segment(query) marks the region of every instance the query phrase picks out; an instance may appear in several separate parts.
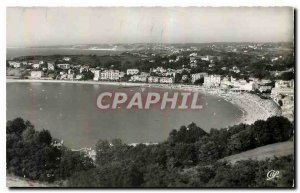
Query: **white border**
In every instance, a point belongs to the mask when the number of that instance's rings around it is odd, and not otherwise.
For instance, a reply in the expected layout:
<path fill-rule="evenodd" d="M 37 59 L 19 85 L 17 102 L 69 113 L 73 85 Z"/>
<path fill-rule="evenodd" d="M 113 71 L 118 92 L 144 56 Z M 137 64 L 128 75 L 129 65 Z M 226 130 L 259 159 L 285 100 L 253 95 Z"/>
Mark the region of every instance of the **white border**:
<path fill-rule="evenodd" d="M 6 150 L 5 146 L 6 142 L 6 136 L 5 132 L 6 124 L 6 95 L 5 64 L 4 64 L 6 56 L 6 6 L 25 6 L 29 7 L 33 6 L 37 7 L 42 6 L 58 7 L 56 6 L 76 7 L 107 6 L 105 7 L 114 6 L 170 6 L 181 6 L 185 7 L 192 6 L 211 6 L 215 7 L 226 6 L 232 6 L 236 7 L 241 6 L 290 6 L 298 9 L 300 0 L 260 0 L 256 1 L 252 0 L 232 0 L 228 1 L 220 0 L 198 0 L 200 1 L 192 0 L 144 0 L 107 0 L 103 1 L 95 0 L 74 0 L 70 1 L 46 0 L 2 0 L 0 9 L 1 11 L 0 17 L 1 45 L 0 53 L 2 60 L 2 67 L 0 71 L 1 82 L 0 87 L 0 93 L 2 93 L 2 98 L 0 101 L 0 122 L 2 130 L 1 139 L 1 144 L 0 149 L 2 153 L 0 161 L 1 163 L 1 168 L 0 172 L 1 174 L 0 183 L 1 191 L 10 191 L 6 186 L 5 154 Z M 220 192 L 224 190 L 213 190 L 199 190 L 206 192 Z M 55 190 L 61 192 L 81 191 L 83 190 Z M 296 127 L 298 142 L 299 140 L 299 131 Z M 41 192 L 46 190 L 39 189 L 35 192 Z M 297 67 L 297 74 L 299 77 L 299 67 Z M 299 85 L 297 81 L 296 86 L 299 91 Z M 157 190 L 147 190 L 147 192 L 153 192 Z M 170 192 L 174 190 L 163 190 L 166 192 Z M 124 192 L 133 191 L 131 190 L 122 190 Z M 271 192 L 274 190 L 267 190 L 264 192 Z M 179 192 L 184 192 L 187 190 L 179 190 Z M 297 49 L 297 55 L 299 55 L 299 49 Z M 225 190 L 226 192 L 230 192 L 233 190 Z M 120 190 L 113 190 L 113 192 L 120 191 Z M 299 115 L 296 120 L 300 120 Z M 299 104 L 299 99 L 297 96 L 297 100 Z M 299 23 L 297 19 L 297 27 Z M 300 168 L 298 164 L 296 168 Z M 299 179 L 297 184 L 299 187 Z M 195 191 L 199 191 L 196 188 Z M 106 189 L 101 191 L 107 191 Z M 52 191 L 48 189 L 47 191 Z"/>

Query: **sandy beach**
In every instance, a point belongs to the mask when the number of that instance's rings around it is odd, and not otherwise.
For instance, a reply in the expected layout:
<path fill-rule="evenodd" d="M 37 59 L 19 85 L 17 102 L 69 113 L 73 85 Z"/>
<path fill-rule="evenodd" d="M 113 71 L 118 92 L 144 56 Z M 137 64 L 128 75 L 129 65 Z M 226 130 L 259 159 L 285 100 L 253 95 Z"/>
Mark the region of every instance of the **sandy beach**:
<path fill-rule="evenodd" d="M 104 85 L 121 86 L 128 87 L 135 86 L 156 88 L 184 90 L 196 92 L 200 92 L 205 95 L 212 95 L 217 96 L 233 104 L 238 106 L 243 113 L 242 118 L 235 123 L 236 124 L 244 123 L 248 124 L 252 124 L 257 120 L 265 120 L 272 116 L 277 116 L 281 115 L 280 109 L 272 100 L 266 99 L 262 99 L 258 96 L 254 94 L 246 93 L 226 92 L 219 89 L 208 89 L 204 87 L 195 85 L 169 84 L 156 84 L 142 83 L 120 82 L 92 81 L 53 80 L 32 79 L 6 79 L 6 83 L 23 82 L 33 82 L 42 83 L 59 83 L 82 84 L 91 84 Z"/>

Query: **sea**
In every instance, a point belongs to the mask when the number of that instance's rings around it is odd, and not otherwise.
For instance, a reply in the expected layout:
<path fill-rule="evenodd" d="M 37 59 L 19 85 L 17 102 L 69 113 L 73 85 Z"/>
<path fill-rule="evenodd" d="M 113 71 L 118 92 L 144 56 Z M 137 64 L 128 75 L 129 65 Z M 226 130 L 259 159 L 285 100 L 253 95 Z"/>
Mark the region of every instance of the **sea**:
<path fill-rule="evenodd" d="M 11 120 L 17 117 L 21 117 L 32 122 L 37 130 L 46 129 L 50 131 L 53 137 L 63 140 L 66 145 L 71 148 L 92 147 L 93 149 L 98 139 L 104 139 L 110 140 L 118 137 L 126 143 L 143 143 L 150 142 L 155 143 L 165 141 L 173 129 L 179 129 L 182 125 L 187 125 L 193 122 L 208 132 L 213 128 L 219 129 L 230 125 L 234 125 L 242 117 L 242 111 L 236 106 L 218 97 L 210 95 L 201 95 L 201 101 L 203 108 L 196 111 L 186 111 L 167 109 L 162 110 L 158 107 L 147 110 L 130 110 L 126 109 L 104 110 L 100 110 L 95 103 L 100 92 L 106 91 L 141 92 L 140 87 L 124 87 L 108 85 L 79 84 L 73 83 L 62 83 L 15 82 L 6 84 L 7 107 L 6 112 L 7 120 Z M 153 92 L 152 88 L 147 88 L 142 92 Z"/>
<path fill-rule="evenodd" d="M 102 55 L 119 54 L 125 51 L 103 50 L 95 50 L 81 49 L 61 48 L 50 48 L 46 47 L 48 48 L 6 48 L 6 56 L 7 60 L 11 60 L 18 57 L 25 56 L 30 56 L 45 55 L 43 56 L 50 55 L 57 55 L 55 54 L 62 55 L 97 55 L 101 56 Z"/>
<path fill-rule="evenodd" d="M 126 109 L 118 109 L 114 111 L 99 111 L 96 105 L 96 98 L 100 92 L 107 89 L 116 91 L 130 89 L 131 92 L 139 91 L 140 87 L 128 88 L 121 88 L 117 86 L 80 84 L 58 83 L 25 83 L 16 82 L 12 83 L 7 83 L 6 92 L 6 112 L 7 120 L 11 120 L 17 117 L 21 117 L 32 122 L 37 130 L 46 129 L 50 131 L 53 137 L 64 141 L 64 144 L 71 148 L 89 147 L 94 148 L 97 140 L 102 139 L 110 140 L 118 137 L 126 143 L 136 143 L 161 142 L 167 139 L 170 132 L 174 129 L 178 129 L 183 125 L 187 125 L 193 122 L 208 132 L 213 128 L 218 129 L 233 125 L 239 121 L 242 116 L 242 112 L 239 107 L 228 102 L 218 97 L 210 95 L 203 95 L 202 98 L 203 109 L 196 111 L 160 110 L 160 108 L 155 108 L 145 111 L 129 111 Z M 87 50 L 73 49 L 51 48 L 7 48 L 7 59 L 11 59 L 22 56 L 59 54 L 64 55 L 78 55 L 76 54 L 88 55 L 92 54 L 99 55 L 118 54 L 118 51 L 100 50 Z M 151 92 L 151 88 L 147 88 L 145 92 Z"/>

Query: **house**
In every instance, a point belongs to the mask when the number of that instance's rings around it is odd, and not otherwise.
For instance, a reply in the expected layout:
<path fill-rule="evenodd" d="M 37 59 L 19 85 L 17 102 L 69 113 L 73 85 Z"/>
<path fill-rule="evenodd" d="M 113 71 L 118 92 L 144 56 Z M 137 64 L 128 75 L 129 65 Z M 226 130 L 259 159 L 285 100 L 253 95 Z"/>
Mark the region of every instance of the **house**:
<path fill-rule="evenodd" d="M 210 76 L 205 76 L 204 79 L 204 86 L 209 87 L 219 87 L 221 83 L 221 75 L 208 75 Z"/>
<path fill-rule="evenodd" d="M 44 73 L 41 71 L 31 71 L 31 79 L 40 79 L 43 75 L 44 77 Z"/>
<path fill-rule="evenodd" d="M 137 69 L 127 69 L 127 75 L 134 75 L 139 73 L 139 70 Z"/>
<path fill-rule="evenodd" d="M 100 73 L 100 79 L 103 80 L 119 80 L 120 78 L 120 74 L 119 70 L 105 70 L 101 72 Z"/>
<path fill-rule="evenodd" d="M 71 61 L 71 58 L 69 57 L 63 57 L 63 60 L 66 61 Z"/>
<path fill-rule="evenodd" d="M 125 72 L 121 71 L 119 73 L 119 78 L 123 78 L 125 76 Z"/>
<path fill-rule="evenodd" d="M 22 65 L 20 62 L 12 61 L 8 61 L 10 67 L 16 68 L 20 68 Z"/>
<path fill-rule="evenodd" d="M 159 81 L 159 77 L 155 76 L 152 76 L 148 77 L 148 82 L 151 83 L 158 83 Z"/>
<path fill-rule="evenodd" d="M 100 70 L 95 70 L 94 72 L 94 76 L 93 80 L 98 81 L 100 78 Z"/>
<path fill-rule="evenodd" d="M 259 91 L 261 92 L 265 92 L 269 90 L 272 90 L 272 86 L 259 86 Z"/>
<path fill-rule="evenodd" d="M 131 76 L 129 81 L 136 82 L 147 82 L 147 76 L 143 75 L 134 75 L 132 76 Z"/>
<path fill-rule="evenodd" d="M 195 81 L 205 77 L 205 76 L 209 76 L 208 75 L 207 73 L 194 73 L 196 74 L 191 74 L 191 82 L 194 83 L 195 83 Z"/>
<path fill-rule="evenodd" d="M 233 82 L 233 88 L 230 90 L 237 91 L 252 91 L 256 89 L 257 88 L 257 84 L 255 82 L 251 81 L 247 82 L 248 81 L 241 79 L 243 80 L 238 80 Z"/>
<path fill-rule="evenodd" d="M 53 71 L 55 70 L 55 67 L 53 63 L 48 62 L 47 65 L 48 70 Z"/>
<path fill-rule="evenodd" d="M 79 71 L 80 73 L 85 72 L 87 72 L 89 70 L 89 66 L 80 66 Z"/>
<path fill-rule="evenodd" d="M 156 73 L 165 73 L 166 71 L 167 70 L 162 67 L 158 67 L 153 69 L 152 69 L 149 71 Z"/>
<path fill-rule="evenodd" d="M 69 69 L 70 68 L 70 64 L 57 64 L 58 67 L 62 69 Z"/>
<path fill-rule="evenodd" d="M 39 69 L 40 68 L 40 64 L 38 63 L 34 63 L 32 66 L 33 69 Z"/>
<path fill-rule="evenodd" d="M 170 84 L 174 83 L 175 80 L 174 77 L 160 77 L 159 83 L 160 82 L 161 83 L 165 83 Z"/>
<path fill-rule="evenodd" d="M 74 70 L 70 69 L 68 70 L 68 74 L 74 74 Z"/>
<path fill-rule="evenodd" d="M 271 94 L 272 97 L 276 97 L 278 95 L 294 95 L 294 80 L 288 81 L 280 80 L 275 82 L 275 87 L 272 89 Z"/>
<path fill-rule="evenodd" d="M 67 79 L 72 80 L 74 79 L 75 75 L 76 74 L 68 74 L 67 77 Z"/>
<path fill-rule="evenodd" d="M 208 56 L 200 56 L 200 59 L 204 61 L 209 61 L 213 59 L 213 56 L 212 56 L 206 55 Z"/>
<path fill-rule="evenodd" d="M 188 79 L 188 75 L 182 75 L 182 81 L 184 81 Z"/>
<path fill-rule="evenodd" d="M 81 74 L 77 74 L 75 77 L 76 80 L 80 80 L 84 78 L 84 75 Z"/>

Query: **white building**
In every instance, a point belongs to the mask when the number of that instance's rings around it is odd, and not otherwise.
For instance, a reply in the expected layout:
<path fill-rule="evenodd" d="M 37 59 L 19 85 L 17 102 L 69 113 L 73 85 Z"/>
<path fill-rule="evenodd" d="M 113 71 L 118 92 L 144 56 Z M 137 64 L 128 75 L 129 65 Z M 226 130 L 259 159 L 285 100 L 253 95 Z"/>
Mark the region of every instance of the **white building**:
<path fill-rule="evenodd" d="M 44 77 L 44 73 L 41 71 L 31 71 L 31 79 L 40 79 L 43 75 Z"/>
<path fill-rule="evenodd" d="M 69 57 L 63 57 L 63 60 L 66 61 L 70 61 L 72 59 Z"/>
<path fill-rule="evenodd" d="M 81 74 L 77 74 L 75 78 L 76 80 L 80 80 L 85 76 Z"/>
<path fill-rule="evenodd" d="M 188 56 L 193 56 L 193 57 L 197 56 L 197 53 L 192 53 Z"/>
<path fill-rule="evenodd" d="M 14 61 L 10 61 L 8 62 L 10 67 L 16 68 L 20 68 L 21 67 L 21 63 L 19 62 Z"/>
<path fill-rule="evenodd" d="M 57 64 L 58 67 L 62 69 L 69 69 L 70 68 L 70 64 Z"/>
<path fill-rule="evenodd" d="M 89 70 L 89 66 L 81 66 L 79 70 L 80 73 L 85 72 L 87 72 Z"/>
<path fill-rule="evenodd" d="M 55 67 L 53 63 L 48 62 L 47 65 L 48 70 L 54 71 L 55 69 Z"/>
<path fill-rule="evenodd" d="M 94 76 L 93 80 L 97 81 L 100 80 L 100 70 L 95 70 L 94 72 Z"/>
<path fill-rule="evenodd" d="M 272 89 L 271 94 L 274 98 L 275 97 L 278 95 L 294 95 L 294 80 L 288 81 L 280 80 L 275 82 L 275 87 Z"/>
<path fill-rule="evenodd" d="M 137 69 L 127 69 L 127 75 L 134 75 L 139 73 L 139 70 Z"/>
<path fill-rule="evenodd" d="M 259 86 L 259 90 L 260 92 L 264 92 L 270 90 L 272 90 L 272 86 Z"/>
<path fill-rule="evenodd" d="M 67 79 L 72 80 L 74 79 L 75 75 L 76 74 L 68 74 L 67 77 Z"/>
<path fill-rule="evenodd" d="M 219 75 L 208 75 L 210 76 L 205 76 L 204 79 L 204 86 L 209 87 L 219 87 L 221 83 L 221 76 Z"/>
<path fill-rule="evenodd" d="M 32 65 L 32 68 L 35 69 L 39 69 L 40 68 L 40 64 L 38 63 L 36 63 Z"/>
<path fill-rule="evenodd" d="M 159 79 L 160 83 L 165 83 L 170 84 L 174 83 L 175 80 L 174 77 L 160 77 L 160 81 Z"/>
<path fill-rule="evenodd" d="M 165 73 L 167 70 L 162 67 L 158 67 L 150 70 L 153 72 L 156 73 Z"/>
<path fill-rule="evenodd" d="M 141 75 L 134 75 L 132 76 L 131 76 L 129 81 L 136 82 L 147 82 L 147 76 Z"/>
<path fill-rule="evenodd" d="M 68 70 L 68 74 L 74 74 L 74 70 L 70 69 Z"/>
<path fill-rule="evenodd" d="M 158 83 L 159 81 L 159 77 L 155 76 L 152 76 L 148 77 L 148 82 L 151 83 Z"/>
<path fill-rule="evenodd" d="M 100 73 L 100 79 L 103 80 L 119 80 L 120 78 L 120 72 L 117 70 L 105 70 L 101 72 Z"/>
<path fill-rule="evenodd" d="M 195 81 L 205 77 L 205 76 L 209 76 L 208 75 L 207 73 L 197 73 L 195 74 L 191 74 L 191 82 L 194 83 L 195 83 Z"/>

